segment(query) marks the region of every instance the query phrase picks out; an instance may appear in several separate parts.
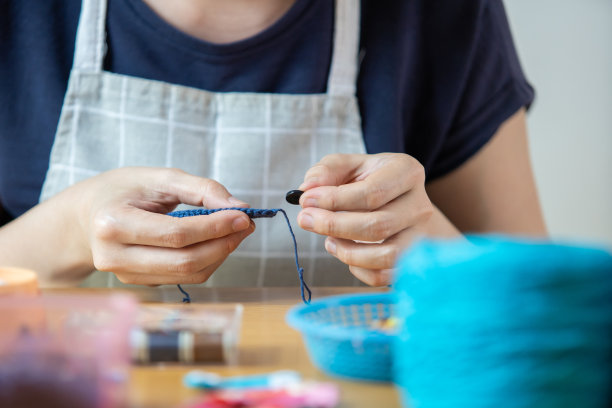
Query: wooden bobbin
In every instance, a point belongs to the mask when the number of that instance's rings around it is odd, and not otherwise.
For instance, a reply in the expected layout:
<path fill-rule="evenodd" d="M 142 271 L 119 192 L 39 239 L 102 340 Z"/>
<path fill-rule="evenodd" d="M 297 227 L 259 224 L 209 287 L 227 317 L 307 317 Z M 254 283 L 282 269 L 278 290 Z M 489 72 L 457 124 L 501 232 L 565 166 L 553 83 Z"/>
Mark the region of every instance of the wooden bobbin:
<path fill-rule="evenodd" d="M 26 269 L 14 267 L 0 267 L 0 296 L 15 295 L 29 295 L 33 296 L 38 295 L 39 291 L 38 286 L 37 276 L 34 271 Z"/>

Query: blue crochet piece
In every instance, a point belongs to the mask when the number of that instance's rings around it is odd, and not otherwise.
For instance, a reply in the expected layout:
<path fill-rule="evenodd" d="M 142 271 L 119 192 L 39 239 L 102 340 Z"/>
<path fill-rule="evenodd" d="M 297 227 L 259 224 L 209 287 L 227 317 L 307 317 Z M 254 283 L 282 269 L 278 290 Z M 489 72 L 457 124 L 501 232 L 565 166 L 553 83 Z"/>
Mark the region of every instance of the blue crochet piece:
<path fill-rule="evenodd" d="M 288 217 L 286 213 L 283 209 L 264 209 L 244 208 L 233 207 L 229 208 L 205 209 L 191 209 L 171 212 L 166 215 L 168 215 L 179 218 L 203 215 L 208 215 L 216 212 L 228 210 L 234 210 L 241 211 L 248 215 L 251 219 L 256 218 L 270 218 L 275 216 L 279 212 L 283 214 L 287 224 L 294 243 L 294 254 L 300 285 L 301 297 L 304 303 L 309 304 L 311 299 L 311 291 L 305 282 L 303 276 L 303 269 L 299 265 L 297 246 L 297 242 Z M 191 301 L 190 295 L 179 285 L 177 285 L 178 288 L 184 296 L 183 301 L 185 303 L 190 303 Z M 307 299 L 305 293 L 307 293 Z"/>
<path fill-rule="evenodd" d="M 173 212 L 166 214 L 171 216 L 180 218 L 201 215 L 207 215 L 221 211 L 230 210 L 235 210 L 244 212 L 246 214 L 251 218 L 270 218 L 275 216 L 278 211 L 284 211 L 280 209 L 262 209 L 244 208 L 233 207 L 229 208 L 203 209 L 191 209 Z"/>

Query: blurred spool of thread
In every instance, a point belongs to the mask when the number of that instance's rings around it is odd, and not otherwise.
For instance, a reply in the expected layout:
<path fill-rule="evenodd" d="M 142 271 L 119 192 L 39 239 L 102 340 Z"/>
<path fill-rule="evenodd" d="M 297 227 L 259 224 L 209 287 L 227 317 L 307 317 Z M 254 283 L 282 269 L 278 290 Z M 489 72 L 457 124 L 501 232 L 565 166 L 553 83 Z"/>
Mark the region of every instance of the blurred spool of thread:
<path fill-rule="evenodd" d="M 507 408 L 610 408 L 612 404 L 612 256 L 605 251 L 592 248 L 513 240 L 500 237 L 469 237 L 469 241 L 436 242 L 424 241 L 414 247 L 400 259 L 395 289 L 398 295 L 398 317 L 403 326 L 394 345 L 395 361 L 394 373 L 396 383 L 401 387 L 404 405 L 416 408 L 485 408 L 497 406 Z"/>
<path fill-rule="evenodd" d="M 132 361 L 144 364 L 162 362 L 196 363 L 211 362 L 224 362 L 223 337 L 221 332 L 195 332 L 187 330 L 148 330 L 134 329 L 131 335 Z"/>
<path fill-rule="evenodd" d="M 0 267 L 0 296 L 11 295 L 37 295 L 39 292 L 38 287 L 37 276 L 35 272 L 27 269 L 12 267 Z"/>

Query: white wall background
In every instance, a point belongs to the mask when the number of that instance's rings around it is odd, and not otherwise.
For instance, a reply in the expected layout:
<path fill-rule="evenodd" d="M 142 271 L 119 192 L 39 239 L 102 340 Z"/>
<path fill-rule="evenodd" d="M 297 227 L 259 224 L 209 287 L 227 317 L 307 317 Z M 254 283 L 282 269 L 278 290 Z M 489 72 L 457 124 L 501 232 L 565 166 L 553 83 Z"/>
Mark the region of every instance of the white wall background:
<path fill-rule="evenodd" d="M 504 0 L 521 62 L 528 78 L 536 89 L 536 100 L 528 116 L 532 160 L 543 207 L 549 230 L 553 238 L 570 238 L 602 243 L 612 249 L 612 0 Z"/>

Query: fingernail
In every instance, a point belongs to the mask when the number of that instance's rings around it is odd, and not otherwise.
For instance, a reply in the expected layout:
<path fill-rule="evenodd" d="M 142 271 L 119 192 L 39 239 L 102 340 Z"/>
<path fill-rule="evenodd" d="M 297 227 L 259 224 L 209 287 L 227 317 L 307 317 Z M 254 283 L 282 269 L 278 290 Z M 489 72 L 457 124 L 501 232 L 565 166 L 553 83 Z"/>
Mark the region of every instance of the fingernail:
<path fill-rule="evenodd" d="M 230 196 L 227 200 L 233 205 L 242 207 L 243 206 L 248 206 L 248 204 L 232 196 Z"/>
<path fill-rule="evenodd" d="M 304 202 L 304 207 L 317 207 L 317 199 L 313 198 L 307 198 Z"/>
<path fill-rule="evenodd" d="M 336 244 L 333 239 L 328 238 L 325 242 L 325 247 L 328 252 L 333 255 L 337 254 L 336 253 Z"/>
<path fill-rule="evenodd" d="M 242 217 L 235 218 L 232 224 L 232 227 L 235 232 L 244 230 L 245 229 L 250 225 L 250 221 L 245 217 L 240 216 Z"/>
<path fill-rule="evenodd" d="M 314 224 L 312 216 L 308 214 L 303 214 L 300 218 L 299 222 L 301 227 L 308 229 L 314 228 L 313 227 Z"/>

